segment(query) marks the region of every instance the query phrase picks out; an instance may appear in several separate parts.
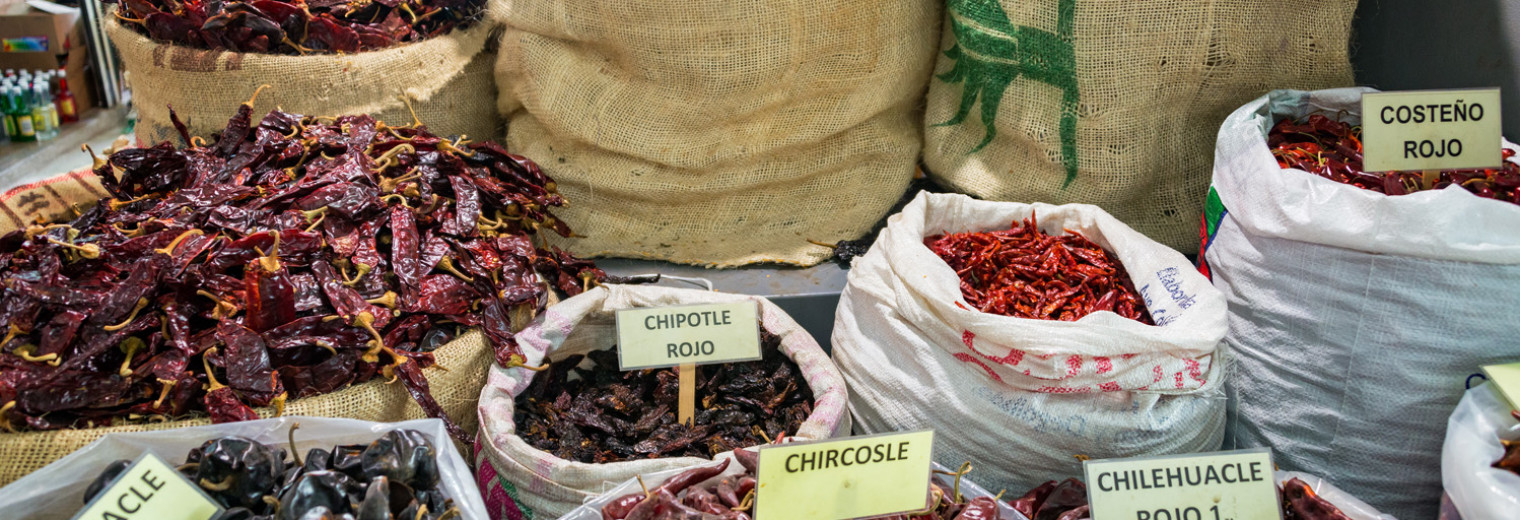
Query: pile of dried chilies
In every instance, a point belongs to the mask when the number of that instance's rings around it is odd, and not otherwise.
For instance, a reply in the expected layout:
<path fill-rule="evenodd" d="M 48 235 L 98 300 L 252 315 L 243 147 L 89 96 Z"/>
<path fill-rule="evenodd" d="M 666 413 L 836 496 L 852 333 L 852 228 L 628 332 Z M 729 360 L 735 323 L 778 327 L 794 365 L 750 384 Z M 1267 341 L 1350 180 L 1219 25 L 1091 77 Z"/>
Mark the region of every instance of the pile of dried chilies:
<path fill-rule="evenodd" d="M 1363 171 L 1363 152 L 1360 127 L 1337 121 L 1320 114 L 1314 114 L 1301 121 L 1286 118 L 1280 121 L 1268 132 L 1268 145 L 1281 167 L 1299 169 L 1338 182 L 1389 195 L 1402 195 L 1425 190 L 1442 189 L 1455 184 L 1478 196 L 1520 204 L 1520 166 L 1509 160 L 1516 155 L 1512 149 L 1502 149 L 1504 163 L 1501 168 L 1430 171 L 1407 171 L 1372 173 Z"/>
<path fill-rule="evenodd" d="M 432 351 L 466 327 L 482 327 L 501 366 L 522 365 L 509 323 L 540 311 L 548 299 L 541 277 L 571 295 L 606 278 L 589 262 L 534 246 L 534 233 L 544 227 L 566 236 L 572 232 L 548 210 L 565 202 L 535 164 L 492 143 L 469 144 L 436 137 L 419 124 L 392 127 L 365 116 L 307 117 L 274 110 L 254 124 L 249 100 L 214 141 L 180 149 L 168 144 L 120 151 L 96 162 L 95 171 L 111 195 L 67 223 L 33 225 L 0 238 L 0 379 L 0 427 L 8 431 L 88 427 L 173 418 L 206 411 L 215 423 L 257 418 L 251 406 L 272 406 L 380 377 L 400 381 L 428 414 L 446 420 L 455 436 L 464 437 L 431 396 L 422 368 L 435 364 Z"/>
<path fill-rule="evenodd" d="M 279 0 L 112 0 L 121 4 L 114 12 L 117 20 L 157 41 L 199 48 L 222 49 L 238 52 L 293 54 L 322 53 L 352 53 L 381 49 L 403 43 L 425 40 L 474 23 L 482 17 L 485 0 L 319 0 L 286 2 Z"/>
<path fill-rule="evenodd" d="M 679 379 L 676 368 L 620 372 L 616 350 L 599 350 L 558 360 L 534 377 L 529 387 L 515 399 L 517 434 L 528 444 L 564 459 L 588 463 L 604 463 L 640 458 L 688 456 L 710 458 L 722 452 L 762 444 L 772 439 L 794 435 L 812 411 L 813 395 L 798 366 L 779 349 L 780 337 L 762 329 L 762 359 L 758 361 L 697 366 L 696 412 L 691 425 L 677 422 Z M 591 368 L 577 368 L 589 358 Z"/>
<path fill-rule="evenodd" d="M 1089 520 L 1091 515 L 1084 482 L 1076 479 L 1068 479 L 1061 482 L 1049 481 L 1031 490 L 1021 497 L 1010 502 L 1012 506 L 1030 520 Z M 1279 488 L 1284 520 L 1350 520 L 1347 516 L 1336 507 L 1318 495 L 1302 479 L 1292 478 Z"/>
<path fill-rule="evenodd" d="M 735 450 L 734 455 L 746 472 L 740 477 L 726 476 L 714 480 L 728 468 L 730 461 L 726 459 L 717 465 L 692 468 L 673 477 L 657 487 L 619 497 L 601 509 L 603 520 L 681 520 L 686 519 L 749 520 L 753 514 L 758 455 L 749 450 Z M 882 517 L 878 520 L 1002 520 L 996 497 L 979 497 L 968 500 L 960 494 L 960 480 L 971 468 L 965 463 L 958 472 L 936 472 L 936 477 L 930 484 L 929 505 L 921 511 Z M 955 477 L 953 483 L 944 482 L 939 475 Z"/>
<path fill-rule="evenodd" d="M 318 519 L 388 520 L 444 520 L 458 517 L 460 512 L 441 487 L 441 473 L 436 451 L 425 435 L 415 430 L 391 430 L 369 444 L 335 446 L 331 451 L 314 447 L 303 457 L 290 458 L 285 450 L 242 437 L 230 436 L 211 440 L 190 451 L 178 471 L 225 509 L 215 520 L 295 520 Z M 130 466 L 131 460 L 118 460 L 107 467 L 87 489 L 84 498 L 87 504 Z"/>
<path fill-rule="evenodd" d="M 1148 324 L 1154 324 L 1122 264 L 1107 251 L 1075 232 L 1059 236 L 1048 235 L 1039 229 L 1035 217 L 1031 216 L 1007 231 L 971 232 L 925 237 L 924 244 L 947 262 L 960 278 L 960 288 L 967 302 L 982 312 L 1032 319 L 1075 321 L 1093 312 L 1108 311 Z"/>

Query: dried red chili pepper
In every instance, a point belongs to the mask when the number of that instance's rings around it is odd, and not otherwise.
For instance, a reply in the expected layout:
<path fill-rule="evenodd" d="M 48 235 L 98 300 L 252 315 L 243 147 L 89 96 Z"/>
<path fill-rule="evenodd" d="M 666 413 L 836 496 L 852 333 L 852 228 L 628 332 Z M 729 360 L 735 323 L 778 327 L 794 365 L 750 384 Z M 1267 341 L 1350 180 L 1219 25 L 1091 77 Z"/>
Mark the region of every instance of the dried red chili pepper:
<path fill-rule="evenodd" d="M 524 361 L 512 338 L 510 317 L 541 311 L 550 289 L 574 294 L 607 278 L 592 263 L 533 244 L 539 227 L 570 234 L 549 209 L 564 202 L 534 165 L 493 145 L 443 140 L 419 125 L 389 126 L 365 116 L 312 118 L 276 111 L 253 123 L 250 102 L 243 104 L 214 143 L 178 148 L 166 143 L 97 158 L 96 171 L 111 196 L 67 223 L 33 225 L 0 238 L 0 373 L 0 427 L 8 430 L 88 427 L 206 412 L 217 422 L 256 418 L 252 406 L 281 405 L 286 399 L 320 394 L 379 376 L 399 380 L 429 415 L 444 418 L 421 371 L 434 363 L 431 351 L 454 334 L 454 327 L 484 325 L 500 363 L 508 367 Z M 450 432 L 463 439 L 464 432 L 451 423 Z"/>
<path fill-rule="evenodd" d="M 1035 217 L 1031 216 L 1008 230 L 949 234 L 925 237 L 924 244 L 948 263 L 961 279 L 960 289 L 967 302 L 983 312 L 1023 318 L 1074 321 L 1096 311 L 1109 311 L 1146 324 L 1154 324 L 1122 264 L 1108 252 L 1074 231 L 1062 236 L 1048 235 L 1039 229 Z"/>
<path fill-rule="evenodd" d="M 1372 173 L 1363 171 L 1363 152 L 1360 127 L 1337 121 L 1320 114 L 1313 114 L 1300 121 L 1288 118 L 1278 121 L 1268 133 L 1268 145 L 1281 167 L 1302 170 L 1338 182 L 1389 195 L 1401 195 L 1432 189 L 1442 189 L 1455 184 L 1478 196 L 1520 204 L 1520 166 L 1510 160 L 1517 154 L 1508 148 L 1502 150 L 1503 166 L 1498 168 L 1446 170 L 1435 172 L 1407 171 Z"/>
<path fill-rule="evenodd" d="M 118 21 L 154 39 L 197 48 L 226 49 L 230 51 L 289 54 L 328 53 L 352 53 L 380 49 L 403 43 L 418 41 L 472 25 L 482 18 L 484 0 L 330 0 L 290 3 L 277 0 L 122 0 L 111 2 L 121 4 L 114 13 Z"/>

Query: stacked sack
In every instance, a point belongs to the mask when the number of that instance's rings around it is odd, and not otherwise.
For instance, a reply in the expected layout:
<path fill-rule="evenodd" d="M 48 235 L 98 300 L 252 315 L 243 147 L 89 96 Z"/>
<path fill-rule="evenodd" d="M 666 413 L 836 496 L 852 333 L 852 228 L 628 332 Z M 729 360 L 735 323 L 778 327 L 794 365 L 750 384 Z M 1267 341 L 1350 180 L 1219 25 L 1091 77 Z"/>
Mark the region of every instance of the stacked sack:
<path fill-rule="evenodd" d="M 1122 0 L 949 0 L 942 49 L 928 93 L 925 126 L 924 163 L 933 178 L 956 191 L 991 200 L 1095 204 L 1147 236 L 1176 249 L 1192 252 L 1197 240 L 1194 230 L 1208 178 L 1211 142 L 1220 122 L 1237 106 L 1273 88 L 1328 88 L 1353 84 L 1347 49 L 1355 0 L 1218 1 L 1153 3 Z"/>
<path fill-rule="evenodd" d="M 867 231 L 896 203 L 914 174 L 922 142 L 919 107 L 930 74 L 939 24 L 939 2 L 903 0 L 762 0 L 755 2 L 692 2 L 668 0 L 611 3 L 600 0 L 516 0 L 500 19 L 506 27 L 497 68 L 501 112 L 509 121 L 507 143 L 514 152 L 536 158 L 574 205 L 560 212 L 584 236 L 558 244 L 582 256 L 621 256 L 723 267 L 762 262 L 811 265 L 830 257 L 832 250 L 807 242 L 855 239 Z"/>
<path fill-rule="evenodd" d="M 837 312 L 832 340 L 834 357 L 850 387 L 850 412 L 864 434 L 935 428 L 937 459 L 978 461 L 978 481 L 991 489 L 1026 489 L 1045 481 L 1082 475 L 1077 455 L 1111 458 L 1212 451 L 1220 448 L 1224 420 L 1222 340 L 1225 333 L 1225 304 L 1222 296 L 1177 252 L 1151 240 L 1094 206 L 981 202 L 962 195 L 922 193 L 889 222 L 868 253 L 854 261 Z M 1077 232 L 1115 255 L 1127 270 L 1159 327 L 1102 310 L 1071 322 L 1017 318 L 980 312 L 966 305 L 956 272 L 924 244 L 925 237 L 943 233 L 1003 229 L 1032 215 L 1045 233 Z"/>
<path fill-rule="evenodd" d="M 1494 310 L 1520 306 L 1520 205 L 1478 197 L 1459 186 L 1390 196 L 1280 166 L 1267 145 L 1267 132 L 1279 119 L 1321 113 L 1350 124 L 1358 124 L 1361 96 L 1372 88 L 1312 91 L 1275 91 L 1237 109 L 1219 130 L 1213 180 L 1204 221 L 1204 267 L 1230 303 L 1228 344 L 1237 368 L 1230 381 L 1229 448 L 1272 446 L 1283 469 L 1317 472 L 1381 510 L 1402 518 L 1434 518 L 1440 495 L 1439 460 L 1445 421 L 1460 398 L 1465 378 L 1479 366 L 1520 358 L 1512 323 L 1495 317 Z"/>
<path fill-rule="evenodd" d="M 308 50 L 299 55 L 233 51 L 176 44 L 153 38 L 117 19 L 132 16 L 120 13 L 102 24 L 129 74 L 129 85 L 140 117 L 135 131 L 138 142 L 148 146 L 167 140 L 178 142 L 178 135 L 170 118 L 170 106 L 192 135 L 207 138 L 225 125 L 227 115 L 263 85 L 273 87 L 257 97 L 252 113 L 262 115 L 275 108 L 303 115 L 367 114 L 377 119 L 401 125 L 416 118 L 438 136 L 466 135 L 476 141 L 498 138 L 502 126 L 493 109 L 496 87 L 491 69 L 496 56 L 490 38 L 496 28 L 484 19 L 427 39 L 355 53 Z M 142 23 L 157 34 L 180 30 L 179 20 L 157 13 Z M 315 41 L 317 22 L 280 32 L 289 39 L 300 31 L 308 32 Z M 275 2 L 267 3 L 261 14 L 278 19 Z M 235 12 L 229 25 L 253 18 Z M 347 29 L 328 29 L 341 34 Z"/>

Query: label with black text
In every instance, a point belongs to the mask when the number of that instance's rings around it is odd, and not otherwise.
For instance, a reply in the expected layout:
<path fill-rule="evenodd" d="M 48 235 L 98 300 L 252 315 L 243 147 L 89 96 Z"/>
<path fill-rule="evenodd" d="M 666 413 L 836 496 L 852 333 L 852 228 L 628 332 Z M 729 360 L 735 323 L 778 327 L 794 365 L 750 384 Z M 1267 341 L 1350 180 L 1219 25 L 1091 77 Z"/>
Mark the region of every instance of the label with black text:
<path fill-rule="evenodd" d="M 667 367 L 688 364 L 694 365 L 758 360 L 762 357 L 759 338 L 758 303 L 751 301 L 728 303 L 624 309 L 616 312 L 620 369 L 625 370 Z"/>
<path fill-rule="evenodd" d="M 102 491 L 75 516 L 73 520 L 206 520 L 218 516 L 222 509 L 219 505 L 157 456 L 146 452 L 117 477 L 115 481 Z"/>
<path fill-rule="evenodd" d="M 1280 520 L 1281 510 L 1273 474 L 1274 469 L 1270 449 L 1247 450 L 1155 457 L 1085 461 L 1083 465 L 1093 520 Z"/>
<path fill-rule="evenodd" d="M 934 431 L 924 431 L 874 435 L 822 441 L 763 446 L 759 451 L 755 505 L 756 520 L 783 520 L 798 519 L 835 520 L 878 516 L 924 509 L 928 504 L 929 479 L 931 475 Z"/>
<path fill-rule="evenodd" d="M 1429 170 L 1497 167 L 1502 165 L 1500 92 L 1498 88 L 1386 92 L 1364 94 L 1362 100 L 1363 170 L 1370 172 Z"/>

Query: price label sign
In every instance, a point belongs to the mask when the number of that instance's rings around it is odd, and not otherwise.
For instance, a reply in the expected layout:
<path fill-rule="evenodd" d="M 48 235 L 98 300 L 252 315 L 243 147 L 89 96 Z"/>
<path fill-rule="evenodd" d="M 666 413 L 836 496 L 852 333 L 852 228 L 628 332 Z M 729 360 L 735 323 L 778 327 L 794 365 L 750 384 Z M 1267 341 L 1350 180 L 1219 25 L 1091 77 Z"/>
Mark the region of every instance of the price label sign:
<path fill-rule="evenodd" d="M 1093 520 L 1280 520 L 1281 509 L 1274 479 L 1271 452 L 1267 449 L 1236 451 L 1157 457 L 1084 461 L 1084 470 Z"/>
<path fill-rule="evenodd" d="M 919 431 L 906 433 L 884 434 L 814 442 L 806 442 L 764 446 L 759 451 L 754 520 L 793 520 L 800 519 L 833 520 L 879 516 L 921 510 L 928 506 L 934 431 Z"/>
<path fill-rule="evenodd" d="M 207 520 L 217 516 L 223 511 L 219 505 L 157 456 L 146 452 L 120 474 L 111 484 L 74 516 L 74 520 Z"/>
<path fill-rule="evenodd" d="M 762 358 L 759 338 L 758 305 L 754 300 L 728 303 L 625 309 L 616 312 L 620 367 L 623 371 L 638 369 L 758 360 Z"/>
<path fill-rule="evenodd" d="M 1388 92 L 1364 94 L 1362 100 L 1362 136 L 1364 152 L 1364 169 L 1370 172 L 1502 167 L 1500 89 L 1474 89 Z"/>

